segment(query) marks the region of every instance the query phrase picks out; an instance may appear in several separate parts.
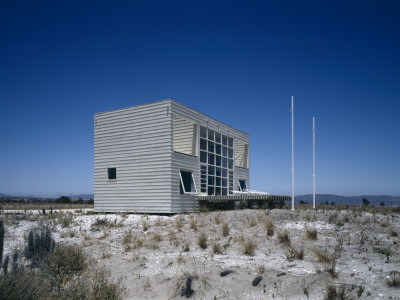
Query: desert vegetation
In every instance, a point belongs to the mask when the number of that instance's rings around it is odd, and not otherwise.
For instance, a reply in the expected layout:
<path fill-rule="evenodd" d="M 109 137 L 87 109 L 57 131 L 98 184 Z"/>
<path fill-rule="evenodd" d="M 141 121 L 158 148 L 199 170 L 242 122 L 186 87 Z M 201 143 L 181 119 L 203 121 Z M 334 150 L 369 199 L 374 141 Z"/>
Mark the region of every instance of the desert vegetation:
<path fill-rule="evenodd" d="M 3 211 L 0 215 L 0 250 L 1 260 L 0 283 L 0 298 L 32 299 L 179 299 L 186 296 L 195 299 L 368 299 L 396 297 L 400 291 L 400 256 L 399 245 L 400 217 L 396 208 L 363 206 L 357 207 L 333 205 L 318 206 L 317 210 L 310 209 L 303 205 L 296 210 L 276 209 L 271 210 L 253 209 L 189 213 L 169 216 L 136 214 L 99 214 L 87 209 L 63 210 L 44 214 L 38 211 Z M 27 291 L 24 298 L 20 291 Z"/>

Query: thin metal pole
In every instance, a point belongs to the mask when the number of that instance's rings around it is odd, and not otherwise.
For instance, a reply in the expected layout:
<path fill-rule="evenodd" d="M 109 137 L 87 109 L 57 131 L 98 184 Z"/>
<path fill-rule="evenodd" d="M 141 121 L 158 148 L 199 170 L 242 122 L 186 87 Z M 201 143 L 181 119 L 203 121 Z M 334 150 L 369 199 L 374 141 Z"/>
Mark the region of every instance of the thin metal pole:
<path fill-rule="evenodd" d="M 313 209 L 315 209 L 315 115 L 313 118 L 313 129 L 312 127 L 313 135 Z"/>
<path fill-rule="evenodd" d="M 294 96 L 292 96 L 291 99 L 291 112 L 292 130 L 292 210 L 294 210 Z"/>

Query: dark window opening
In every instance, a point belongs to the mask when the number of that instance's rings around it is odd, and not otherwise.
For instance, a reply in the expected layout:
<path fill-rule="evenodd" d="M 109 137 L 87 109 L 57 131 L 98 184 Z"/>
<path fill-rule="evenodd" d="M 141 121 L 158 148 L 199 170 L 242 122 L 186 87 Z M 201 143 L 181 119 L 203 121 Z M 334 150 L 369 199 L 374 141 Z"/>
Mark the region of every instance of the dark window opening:
<path fill-rule="evenodd" d="M 186 171 L 182 171 L 181 169 L 180 174 L 180 193 L 183 194 L 191 194 L 196 193 L 196 189 L 193 178 L 192 173 L 193 172 Z"/>
<path fill-rule="evenodd" d="M 240 191 L 243 191 L 247 189 L 246 181 L 244 180 L 239 180 L 239 187 Z"/>
<path fill-rule="evenodd" d="M 108 168 L 107 171 L 108 175 L 108 179 L 111 180 L 115 180 L 117 175 L 116 172 L 116 168 Z"/>

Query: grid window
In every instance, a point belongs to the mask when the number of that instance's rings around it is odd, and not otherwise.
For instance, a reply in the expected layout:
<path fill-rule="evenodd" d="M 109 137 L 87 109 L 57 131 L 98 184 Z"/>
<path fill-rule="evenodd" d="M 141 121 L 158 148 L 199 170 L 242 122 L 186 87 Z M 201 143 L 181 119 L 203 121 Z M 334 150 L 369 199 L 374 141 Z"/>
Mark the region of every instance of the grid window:
<path fill-rule="evenodd" d="M 234 157 L 233 147 L 234 143 L 233 138 L 216 131 L 200 125 L 200 146 L 201 178 L 201 192 L 203 193 L 207 192 L 208 195 L 225 195 L 232 194 L 233 188 L 233 179 Z M 233 178 L 229 178 L 231 174 Z"/>

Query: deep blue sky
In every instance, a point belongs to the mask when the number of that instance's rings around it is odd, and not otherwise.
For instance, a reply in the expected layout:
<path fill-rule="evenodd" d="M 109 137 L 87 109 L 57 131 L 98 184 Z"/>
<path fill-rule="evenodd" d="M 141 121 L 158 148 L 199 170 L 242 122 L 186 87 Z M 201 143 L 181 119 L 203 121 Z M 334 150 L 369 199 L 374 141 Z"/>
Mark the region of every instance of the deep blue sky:
<path fill-rule="evenodd" d="M 2 0 L 0 6 L 0 193 L 24 195 L 44 195 L 93 193 L 93 113 L 172 98 L 250 134 L 251 188 L 277 194 L 291 194 L 291 149 L 290 96 L 295 95 L 295 193 L 312 193 L 312 116 L 316 115 L 317 193 L 332 193 L 344 195 L 377 194 L 400 195 L 400 5 L 400 1 L 316 1 L 304 3 L 299 1 L 33 1 Z"/>

